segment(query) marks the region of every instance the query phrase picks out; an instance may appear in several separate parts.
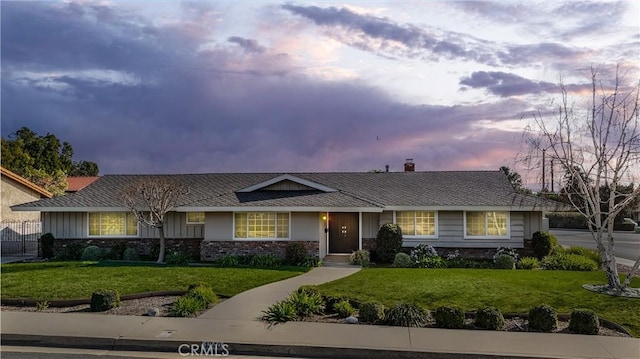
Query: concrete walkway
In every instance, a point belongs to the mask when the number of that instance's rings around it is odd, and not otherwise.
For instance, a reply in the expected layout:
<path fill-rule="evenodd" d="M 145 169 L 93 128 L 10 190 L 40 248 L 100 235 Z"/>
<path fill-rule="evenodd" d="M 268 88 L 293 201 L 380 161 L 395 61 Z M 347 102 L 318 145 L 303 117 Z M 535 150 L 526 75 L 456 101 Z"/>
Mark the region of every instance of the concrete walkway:
<path fill-rule="evenodd" d="M 360 267 L 318 267 L 302 275 L 278 282 L 269 284 L 246 291 L 224 301 L 201 315 L 200 318 L 209 319 L 250 320 L 258 320 L 262 316 L 262 312 L 275 303 L 288 297 L 290 293 L 303 285 L 315 285 L 325 283 L 345 277 L 360 271 Z"/>
<path fill-rule="evenodd" d="M 469 358 L 473 357 L 492 358 L 587 358 L 640 359 L 640 339 L 562 334 L 524 333 L 416 328 L 300 322 L 271 325 L 256 319 L 265 308 L 286 296 L 302 284 L 317 284 L 355 273 L 359 268 L 337 268 L 321 267 L 297 277 L 250 290 L 220 304 L 198 318 L 176 318 L 121 316 L 79 313 L 0 312 L 2 345 L 50 346 L 124 351 L 128 350 L 176 353 L 186 345 L 214 342 L 226 344 L 231 356 L 243 354 L 332 358 Z"/>

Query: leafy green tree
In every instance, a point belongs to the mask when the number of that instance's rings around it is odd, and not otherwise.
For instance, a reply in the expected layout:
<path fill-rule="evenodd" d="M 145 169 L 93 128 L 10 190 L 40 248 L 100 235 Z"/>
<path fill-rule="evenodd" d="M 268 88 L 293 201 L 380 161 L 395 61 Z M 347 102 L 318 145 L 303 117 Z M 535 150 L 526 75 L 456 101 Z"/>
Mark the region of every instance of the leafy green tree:
<path fill-rule="evenodd" d="M 31 181 L 43 187 L 56 195 L 63 194 L 66 188 L 66 176 L 97 176 L 99 172 L 98 165 L 93 162 L 83 161 L 73 162 L 73 147 L 67 142 L 61 142 L 54 134 L 48 133 L 42 137 L 27 127 L 23 127 L 10 135 L 8 139 L 2 138 L 1 149 L 2 153 L 1 160 L 2 166 Z"/>
<path fill-rule="evenodd" d="M 501 171 L 506 175 L 513 188 L 518 192 L 531 193 L 531 191 L 523 186 L 523 183 L 521 175 L 517 172 L 516 171 L 512 171 L 509 167 L 505 166 L 502 166 L 498 169 Z"/>

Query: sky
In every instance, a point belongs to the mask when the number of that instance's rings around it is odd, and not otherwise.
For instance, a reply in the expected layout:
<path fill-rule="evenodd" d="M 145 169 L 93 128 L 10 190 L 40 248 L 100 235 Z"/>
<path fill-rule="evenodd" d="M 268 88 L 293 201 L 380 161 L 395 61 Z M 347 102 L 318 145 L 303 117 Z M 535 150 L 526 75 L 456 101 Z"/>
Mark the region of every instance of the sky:
<path fill-rule="evenodd" d="M 25 126 L 41 135 L 51 133 L 74 146 L 74 159 L 97 162 L 101 174 L 152 173 L 356 171 L 384 170 L 401 171 L 406 158 L 412 158 L 417 170 L 495 170 L 504 165 L 518 169 L 525 127 L 531 124 L 533 112 L 547 113 L 558 96 L 561 79 L 579 104 L 588 94 L 591 66 L 605 79 L 619 66 L 630 84 L 637 83 L 640 72 L 640 6 L 637 1 L 497 1 L 315 1 L 81 1 L 1 1 L 1 131 L 4 138 Z"/>

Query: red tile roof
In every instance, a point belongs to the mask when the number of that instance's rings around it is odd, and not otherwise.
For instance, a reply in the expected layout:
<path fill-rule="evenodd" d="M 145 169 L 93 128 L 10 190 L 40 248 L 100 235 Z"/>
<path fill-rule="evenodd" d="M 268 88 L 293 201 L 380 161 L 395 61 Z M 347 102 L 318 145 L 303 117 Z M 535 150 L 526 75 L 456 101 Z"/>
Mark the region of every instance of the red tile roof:
<path fill-rule="evenodd" d="M 71 192 L 76 192 L 86 187 L 97 180 L 100 177 L 94 176 L 96 177 L 67 177 L 67 188 L 66 192 L 70 193 Z"/>

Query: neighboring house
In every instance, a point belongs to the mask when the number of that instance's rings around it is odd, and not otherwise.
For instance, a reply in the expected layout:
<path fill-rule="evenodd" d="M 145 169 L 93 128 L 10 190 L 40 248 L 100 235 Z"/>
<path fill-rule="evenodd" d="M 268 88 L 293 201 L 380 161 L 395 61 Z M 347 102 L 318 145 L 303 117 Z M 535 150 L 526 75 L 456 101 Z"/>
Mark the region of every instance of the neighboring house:
<path fill-rule="evenodd" d="M 44 198 L 51 198 L 52 194 L 43 188 L 16 174 L 3 167 L 0 166 L 1 197 L 0 222 L 13 222 L 36 221 L 40 221 L 40 210 L 36 210 L 26 212 L 21 210 L 17 211 L 12 211 L 11 206 L 35 201 Z"/>
<path fill-rule="evenodd" d="M 533 233 L 541 229 L 544 209 L 537 198 L 515 192 L 502 171 L 469 171 L 413 172 L 412 167 L 403 172 L 328 173 L 234 173 L 167 175 L 191 189 L 177 208 L 168 214 L 165 230 L 168 248 L 199 255 L 202 260 L 212 260 L 227 254 L 274 253 L 283 257 L 287 243 L 302 242 L 310 254 L 323 258 L 327 254 L 350 253 L 355 250 L 372 248 L 377 233 L 382 224 L 396 222 L 403 230 L 405 247 L 423 243 L 452 252 L 456 249 L 482 255 L 503 245 L 521 249 Z M 126 209 L 120 194 L 129 183 L 154 176 L 150 175 L 104 175 L 82 190 L 68 195 L 15 206 L 16 211 L 43 211 L 43 232 L 51 232 L 63 244 L 82 242 L 108 247 L 116 240 L 130 241 L 141 251 L 147 253 L 158 235 L 157 230 L 140 226 Z"/>
<path fill-rule="evenodd" d="M 67 194 L 76 192 L 86 187 L 90 184 L 96 181 L 100 177 L 94 176 L 90 177 L 67 177 L 67 188 L 65 191 Z"/>

